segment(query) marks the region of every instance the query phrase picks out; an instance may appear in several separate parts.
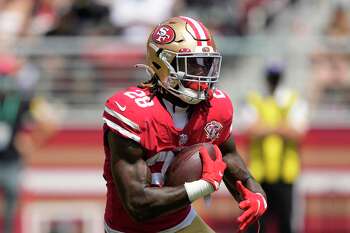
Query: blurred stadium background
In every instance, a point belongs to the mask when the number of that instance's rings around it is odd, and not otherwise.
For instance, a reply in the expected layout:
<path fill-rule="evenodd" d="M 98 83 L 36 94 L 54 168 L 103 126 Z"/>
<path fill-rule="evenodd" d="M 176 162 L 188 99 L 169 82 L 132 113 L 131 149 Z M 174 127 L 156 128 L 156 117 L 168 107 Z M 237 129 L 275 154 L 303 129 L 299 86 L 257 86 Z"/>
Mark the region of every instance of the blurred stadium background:
<path fill-rule="evenodd" d="M 102 166 L 104 158 L 101 127 L 102 121 L 101 115 L 106 97 L 121 88 L 138 83 L 146 78 L 144 71 L 135 69 L 133 65 L 144 61 L 145 43 L 150 28 L 172 15 L 185 15 L 201 19 L 216 36 L 218 45 L 224 57 L 220 86 L 231 94 L 236 114 L 234 126 L 237 141 L 242 154 L 246 154 L 246 139 L 241 130 L 240 108 L 248 91 L 262 88 L 263 71 L 266 63 L 277 60 L 285 65 L 287 86 L 300 91 L 308 101 L 311 113 L 310 128 L 304 140 L 302 150 L 302 173 L 297 185 L 296 194 L 294 226 L 301 233 L 341 233 L 350 232 L 350 45 L 350 1 L 333 0 L 139 0 L 0 0 L 0 72 L 6 72 L 15 64 L 20 66 L 15 73 L 24 91 L 30 89 L 48 101 L 59 124 L 58 132 L 40 149 L 25 154 L 25 168 L 19 209 L 16 222 L 16 233 L 102 233 L 105 186 L 102 176 Z M 213 204 L 209 209 L 200 201 L 195 203 L 196 208 L 218 233 L 232 232 L 235 227 L 235 218 L 239 212 L 236 204 L 224 188 L 213 197 Z"/>

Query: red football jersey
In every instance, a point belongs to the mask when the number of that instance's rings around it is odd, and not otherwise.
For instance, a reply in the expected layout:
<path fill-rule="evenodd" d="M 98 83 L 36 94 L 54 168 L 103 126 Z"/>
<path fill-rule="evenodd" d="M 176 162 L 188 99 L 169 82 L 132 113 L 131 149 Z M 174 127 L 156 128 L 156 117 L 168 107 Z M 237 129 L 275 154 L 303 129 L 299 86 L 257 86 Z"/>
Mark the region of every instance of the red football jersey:
<path fill-rule="evenodd" d="M 150 100 L 148 89 L 143 89 L 135 87 L 131 87 L 126 90 L 119 91 L 107 100 L 103 115 L 104 123 L 104 133 L 110 130 L 119 135 L 128 138 L 137 142 L 148 151 L 146 161 L 152 172 L 152 184 L 160 186 L 163 184 L 163 177 L 174 155 L 173 152 L 184 146 L 187 146 L 199 143 L 208 142 L 219 145 L 225 142 L 230 137 L 233 114 L 233 108 L 230 98 L 222 91 L 218 89 L 214 92 L 213 98 L 210 100 L 210 104 L 198 104 L 194 106 L 187 123 L 183 129 L 179 129 L 175 127 L 172 117 L 160 100 L 156 97 Z M 118 193 L 113 181 L 110 169 L 110 151 L 107 141 L 104 142 L 105 152 L 104 178 L 107 182 L 107 202 L 105 212 L 105 222 L 112 229 L 124 232 L 157 232 L 171 228 L 179 224 L 182 225 L 184 220 L 188 220 L 190 213 L 193 213 L 190 206 L 171 214 L 156 218 L 146 222 L 138 223 L 132 220 L 124 209 L 118 195 Z"/>

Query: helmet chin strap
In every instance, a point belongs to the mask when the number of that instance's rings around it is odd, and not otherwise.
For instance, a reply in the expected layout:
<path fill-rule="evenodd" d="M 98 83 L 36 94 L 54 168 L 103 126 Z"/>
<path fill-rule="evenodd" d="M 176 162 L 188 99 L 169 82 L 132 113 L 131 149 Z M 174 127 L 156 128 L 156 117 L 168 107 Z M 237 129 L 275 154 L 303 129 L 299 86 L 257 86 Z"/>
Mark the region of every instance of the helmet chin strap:
<path fill-rule="evenodd" d="M 202 100 L 197 99 L 189 97 L 186 97 L 186 102 L 191 105 L 194 105 L 200 103 Z M 184 99 L 183 101 L 185 101 Z"/>
<path fill-rule="evenodd" d="M 189 106 L 189 103 L 188 103 L 184 101 L 178 96 L 174 93 L 165 88 L 161 88 L 162 98 L 164 98 L 170 102 L 175 106 L 178 106 L 184 108 Z"/>
<path fill-rule="evenodd" d="M 195 98 L 189 96 L 181 93 L 179 93 L 174 89 L 170 87 L 166 87 L 165 85 L 167 84 L 162 83 L 159 79 L 158 81 L 159 85 L 162 86 L 165 91 L 174 96 L 183 102 L 187 104 L 193 105 L 196 104 L 200 103 L 202 100 Z"/>

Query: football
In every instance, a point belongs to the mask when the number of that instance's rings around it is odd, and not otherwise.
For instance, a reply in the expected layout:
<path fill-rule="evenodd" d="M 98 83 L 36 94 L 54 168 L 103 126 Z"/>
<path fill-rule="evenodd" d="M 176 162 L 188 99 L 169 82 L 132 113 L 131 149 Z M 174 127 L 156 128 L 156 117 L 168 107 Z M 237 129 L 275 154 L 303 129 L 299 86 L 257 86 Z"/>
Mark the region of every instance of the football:
<path fill-rule="evenodd" d="M 186 182 L 194 181 L 200 179 L 202 174 L 202 163 L 201 158 L 199 154 L 199 150 L 202 146 L 206 147 L 211 158 L 214 159 L 216 158 L 215 154 L 215 150 L 213 144 L 209 143 L 201 143 L 197 144 L 183 148 L 182 150 L 176 153 L 174 158 L 166 173 L 165 178 L 165 186 L 175 186 L 182 185 Z"/>

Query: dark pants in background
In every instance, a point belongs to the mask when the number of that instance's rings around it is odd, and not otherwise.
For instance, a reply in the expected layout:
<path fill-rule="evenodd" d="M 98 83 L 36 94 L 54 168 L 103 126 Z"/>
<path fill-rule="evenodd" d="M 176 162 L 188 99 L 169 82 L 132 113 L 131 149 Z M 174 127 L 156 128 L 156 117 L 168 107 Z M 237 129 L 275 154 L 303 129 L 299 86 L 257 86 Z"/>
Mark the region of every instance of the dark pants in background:
<path fill-rule="evenodd" d="M 266 193 L 267 197 L 268 208 L 265 214 L 260 220 L 260 233 L 293 233 L 291 223 L 293 192 L 293 185 L 291 184 L 279 183 L 273 184 L 261 183 L 262 187 Z M 257 224 L 255 223 L 249 228 L 248 233 L 257 233 Z M 277 232 L 270 229 L 276 228 Z M 273 224 L 277 227 L 272 227 Z"/>
<path fill-rule="evenodd" d="M 18 197 L 20 189 L 20 177 L 22 169 L 22 163 L 18 161 L 7 161 L 0 163 L 0 189 L 3 194 L 4 211 L 3 214 L 3 228 L 0 232 L 7 233 L 13 233 L 14 227 L 14 221 L 16 213 L 18 201 Z"/>

